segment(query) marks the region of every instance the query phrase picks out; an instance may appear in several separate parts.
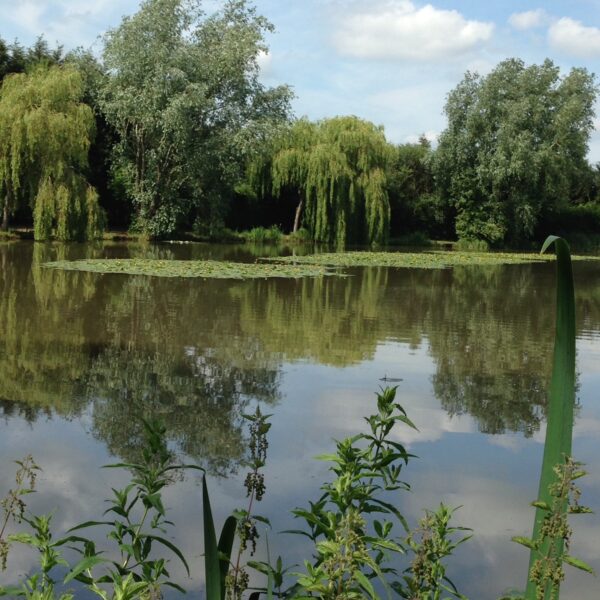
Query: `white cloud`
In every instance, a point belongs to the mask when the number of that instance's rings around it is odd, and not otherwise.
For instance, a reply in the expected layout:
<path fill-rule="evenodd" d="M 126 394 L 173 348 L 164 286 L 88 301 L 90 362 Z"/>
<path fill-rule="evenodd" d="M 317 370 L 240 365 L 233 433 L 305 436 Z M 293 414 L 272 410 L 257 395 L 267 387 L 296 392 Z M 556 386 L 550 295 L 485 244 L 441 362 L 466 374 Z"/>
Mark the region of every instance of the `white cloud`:
<path fill-rule="evenodd" d="M 264 51 L 260 50 L 257 56 L 257 63 L 262 73 L 266 74 L 270 71 L 272 62 L 272 54 L 268 51 Z"/>
<path fill-rule="evenodd" d="M 564 17 L 552 24 L 548 32 L 548 38 L 550 43 L 555 49 L 574 56 L 583 57 L 589 57 L 600 56 L 600 28 L 585 26 L 580 22 L 570 18 Z"/>
<path fill-rule="evenodd" d="M 509 18 L 509 24 L 516 29 L 523 30 L 534 28 L 544 25 L 547 19 L 547 15 L 543 9 L 537 9 L 518 13 L 511 14 Z"/>
<path fill-rule="evenodd" d="M 341 54 L 358 58 L 391 59 L 425 61 L 455 56 L 465 53 L 491 38 L 494 26 L 490 23 L 465 19 L 457 10 L 440 10 L 428 4 L 418 9 L 410 0 L 395 0 L 383 5 L 375 5 L 369 9 L 364 9 L 343 18 L 339 29 L 334 35 L 334 42 L 337 49 Z"/>
<path fill-rule="evenodd" d="M 89 46 L 103 30 L 107 21 L 117 26 L 123 14 L 134 12 L 138 6 L 138 0 L 96 0 L 92 2 L 85 0 L 23 0 L 15 6 L 2 3 L 0 7 L 0 22 L 14 25 L 19 40 L 26 45 L 39 35 L 43 35 L 51 45 L 56 41 L 64 44 L 68 49 L 78 45 Z"/>

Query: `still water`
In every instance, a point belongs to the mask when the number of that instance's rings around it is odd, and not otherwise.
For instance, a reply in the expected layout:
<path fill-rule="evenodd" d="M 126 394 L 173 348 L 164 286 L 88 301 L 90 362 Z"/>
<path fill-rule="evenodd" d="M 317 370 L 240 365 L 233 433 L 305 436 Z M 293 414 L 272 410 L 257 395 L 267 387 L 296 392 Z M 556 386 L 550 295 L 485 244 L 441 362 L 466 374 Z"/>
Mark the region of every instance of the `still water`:
<path fill-rule="evenodd" d="M 270 517 L 273 528 L 268 535 L 271 557 L 281 553 L 289 564 L 303 561 L 302 539 L 277 532 L 298 526 L 288 511 L 316 498 L 328 466 L 312 458 L 333 448 L 332 441 L 359 432 L 383 377 L 399 379 L 397 396 L 420 431 L 399 430 L 397 436 L 416 456 L 405 472 L 413 490 L 398 497 L 399 507 L 413 525 L 426 508 L 435 508 L 441 501 L 457 507 L 456 523 L 474 528 L 475 535 L 450 561 L 449 574 L 471 600 L 490 600 L 525 583 L 528 554 L 509 538 L 530 533 L 544 438 L 546 393 L 551 367 L 554 314 L 554 266 L 550 264 L 468 267 L 440 270 L 366 268 L 349 270 L 350 278 L 239 281 L 157 278 L 48 270 L 41 266 L 45 261 L 89 257 L 217 258 L 252 261 L 277 249 L 197 245 L 58 245 L 20 242 L 0 244 L 0 497 L 12 486 L 13 461 L 31 453 L 43 469 L 36 494 L 27 501 L 34 512 L 53 512 L 57 534 L 82 521 L 100 517 L 111 488 L 125 485 L 128 474 L 99 468 L 102 464 L 137 457 L 142 436 L 141 417 L 158 417 L 166 424 L 173 449 L 208 468 L 215 517 L 219 523 L 234 508 L 244 506 L 243 469 L 245 426 L 241 415 L 260 403 L 264 412 L 272 413 L 265 497 L 259 512 Z M 576 262 L 578 400 L 573 455 L 587 464 L 589 475 L 581 481 L 584 503 L 600 512 L 600 262 Z M 197 598 L 202 585 L 201 497 L 197 477 L 191 476 L 168 489 L 164 500 L 176 525 L 169 533 L 193 565 L 190 579 L 174 560 L 170 574 Z M 592 515 L 573 517 L 574 541 L 571 551 L 600 571 L 600 518 Z M 600 595 L 598 579 L 568 568 L 563 600 L 596 600 Z M 33 566 L 35 555 L 16 545 L 0 584 L 13 583 Z M 99 546 L 106 542 L 98 531 Z"/>

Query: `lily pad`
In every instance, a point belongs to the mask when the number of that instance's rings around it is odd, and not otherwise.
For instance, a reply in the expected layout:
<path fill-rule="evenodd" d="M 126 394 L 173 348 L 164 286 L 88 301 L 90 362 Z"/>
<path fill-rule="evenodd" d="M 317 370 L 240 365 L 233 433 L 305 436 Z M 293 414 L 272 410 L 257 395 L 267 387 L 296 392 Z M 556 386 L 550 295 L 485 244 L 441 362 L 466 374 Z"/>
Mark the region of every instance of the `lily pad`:
<path fill-rule="evenodd" d="M 317 265 L 333 267 L 367 267 L 374 266 L 404 268 L 436 269 L 467 265 L 490 265 L 535 263 L 546 262 L 555 258 L 551 256 L 529 253 L 462 252 L 452 251 L 394 252 L 351 251 L 339 253 L 327 253 L 299 256 L 290 256 L 275 258 L 266 258 L 262 260 L 275 261 L 281 263 L 299 265 Z M 598 257 L 579 256 L 572 259 L 579 259 L 598 260 Z"/>
<path fill-rule="evenodd" d="M 256 263 L 246 263 L 204 260 L 168 260 L 146 259 L 88 259 L 84 260 L 48 262 L 42 265 L 46 268 L 116 274 L 142 275 L 162 277 L 201 278 L 232 279 L 286 278 L 314 277 L 337 274 L 320 265 L 303 265 Z"/>

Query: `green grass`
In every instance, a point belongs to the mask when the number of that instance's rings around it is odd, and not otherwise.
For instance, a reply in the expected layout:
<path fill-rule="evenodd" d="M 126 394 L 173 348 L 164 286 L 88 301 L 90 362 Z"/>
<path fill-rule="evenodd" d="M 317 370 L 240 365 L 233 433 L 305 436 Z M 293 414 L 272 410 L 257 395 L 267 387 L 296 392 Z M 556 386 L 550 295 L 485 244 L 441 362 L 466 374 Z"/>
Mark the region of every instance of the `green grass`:
<path fill-rule="evenodd" d="M 167 260 L 145 259 L 90 259 L 86 260 L 46 262 L 43 267 L 56 269 L 118 274 L 143 275 L 163 277 L 233 279 L 288 278 L 313 277 L 335 274 L 323 266 L 319 265 L 302 265 L 255 263 L 248 263 L 202 260 Z"/>
<path fill-rule="evenodd" d="M 488 265 L 536 263 L 554 260 L 554 256 L 543 256 L 531 253 L 462 252 L 430 251 L 414 253 L 410 252 L 374 252 L 352 251 L 354 252 L 316 254 L 303 256 L 292 256 L 264 259 L 281 263 L 301 265 L 316 265 L 336 267 L 365 267 L 374 266 L 404 268 L 438 269 L 464 265 Z M 600 260 L 600 257 L 594 257 L 580 256 L 572 259 Z"/>

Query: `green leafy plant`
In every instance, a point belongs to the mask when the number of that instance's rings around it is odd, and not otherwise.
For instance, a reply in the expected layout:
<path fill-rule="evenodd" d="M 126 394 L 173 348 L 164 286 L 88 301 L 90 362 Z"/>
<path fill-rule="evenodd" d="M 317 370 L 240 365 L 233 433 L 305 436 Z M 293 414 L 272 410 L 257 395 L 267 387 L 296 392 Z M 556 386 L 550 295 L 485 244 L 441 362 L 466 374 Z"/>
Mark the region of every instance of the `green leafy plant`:
<path fill-rule="evenodd" d="M 25 511 L 26 505 L 23 499 L 26 495 L 33 493 L 35 489 L 37 474 L 40 469 L 35 463 L 31 455 L 29 455 L 20 461 L 15 461 L 18 466 L 15 476 L 15 489 L 10 489 L 5 497 L 0 504 L 3 514 L 0 529 L 0 570 L 6 569 L 6 563 L 10 547 L 10 540 L 5 536 L 9 522 L 20 523 L 25 515 Z"/>
<path fill-rule="evenodd" d="M 396 388 L 386 388 L 377 395 L 377 413 L 367 418 L 368 432 L 359 434 L 336 443 L 336 453 L 317 457 L 333 463 L 330 469 L 334 476 L 333 481 L 322 485 L 323 495 L 306 509 L 297 508 L 292 513 L 304 521 L 308 530 L 292 530 L 314 541 L 316 553 L 312 562 L 305 561 L 306 574 L 300 575 L 298 583 L 306 593 L 326 594 L 329 598 L 342 593 L 354 598 L 363 593 L 373 597 L 374 591 L 370 580 L 377 578 L 386 586 L 384 574 L 396 572 L 389 562 L 390 556 L 404 553 L 401 539 L 396 533 L 398 526 L 408 531 L 406 520 L 386 495 L 399 490 L 409 490 L 408 484 L 401 480 L 402 469 L 411 456 L 401 443 L 392 440 L 389 435 L 396 424 L 401 422 L 412 428 L 416 428 L 399 404 L 395 402 Z M 364 517 L 372 514 L 379 515 L 369 526 Z"/>
<path fill-rule="evenodd" d="M 81 559 L 71 570 L 64 581 L 78 580 L 102 598 L 155 597 L 163 586 L 171 587 L 183 592 L 183 588 L 169 579 L 168 561 L 161 557 L 155 557 L 154 549 L 157 545 L 166 548 L 180 560 L 189 574 L 188 564 L 178 547 L 164 537 L 167 526 L 172 524 L 166 517 L 166 510 L 162 501 L 162 490 L 173 482 L 176 473 L 186 469 L 202 469 L 195 465 L 177 463 L 165 443 L 165 429 L 160 423 L 144 421 L 147 443 L 140 463 L 120 463 L 107 465 L 107 468 L 126 468 L 132 472 L 131 482 L 123 489 L 113 489 L 113 498 L 109 499 L 110 506 L 103 514 L 113 516 L 112 520 L 84 522 L 72 528 L 70 532 L 91 528 L 108 527 L 108 538 L 116 544 L 120 556 L 119 560 L 111 560 L 103 557 L 93 541 L 79 537 Z M 112 584 L 116 596 L 109 595 L 101 585 Z"/>
<path fill-rule="evenodd" d="M 256 243 L 279 243 L 284 235 L 278 226 L 274 225 L 268 228 L 262 227 L 256 227 L 241 234 L 246 241 Z"/>
<path fill-rule="evenodd" d="M 244 552 L 249 551 L 251 557 L 256 550 L 256 543 L 259 536 L 257 522 L 269 524 L 268 520 L 253 513 L 254 503 L 261 501 L 266 490 L 262 469 L 265 465 L 268 447 L 267 434 L 271 426 L 268 420 L 271 415 L 264 415 L 258 406 L 254 413 L 242 415 L 249 423 L 250 436 L 248 465 L 250 469 L 245 480 L 248 502 L 247 508 L 235 511 L 224 524 L 217 544 L 216 535 L 206 478 L 203 479 L 203 505 L 206 589 L 207 600 L 240 600 L 249 585 L 249 576 L 242 559 Z M 236 534 L 238 539 L 237 551 L 234 558 L 233 550 Z M 254 568 L 264 571 L 262 563 L 253 562 Z M 270 579 L 272 574 L 270 569 L 266 571 Z M 280 564 L 278 572 L 282 573 Z"/>
<path fill-rule="evenodd" d="M 441 503 L 436 511 L 425 510 L 425 516 L 420 520 L 418 528 L 409 534 L 407 538 L 407 546 L 413 554 L 413 560 L 400 581 L 394 583 L 393 587 L 400 596 L 409 600 L 439 600 L 446 594 L 462 600 L 466 600 L 465 596 L 459 593 L 456 587 L 446 575 L 446 568 L 443 560 L 452 555 L 457 546 L 470 539 L 471 535 L 465 535 L 457 540 L 452 539 L 458 532 L 471 531 L 470 528 L 451 526 L 450 521 L 455 510 L 448 507 Z"/>

